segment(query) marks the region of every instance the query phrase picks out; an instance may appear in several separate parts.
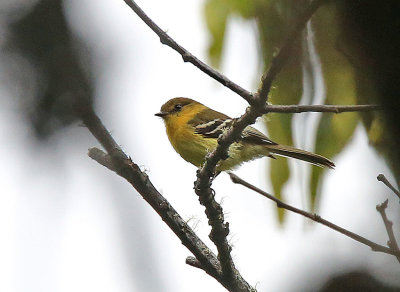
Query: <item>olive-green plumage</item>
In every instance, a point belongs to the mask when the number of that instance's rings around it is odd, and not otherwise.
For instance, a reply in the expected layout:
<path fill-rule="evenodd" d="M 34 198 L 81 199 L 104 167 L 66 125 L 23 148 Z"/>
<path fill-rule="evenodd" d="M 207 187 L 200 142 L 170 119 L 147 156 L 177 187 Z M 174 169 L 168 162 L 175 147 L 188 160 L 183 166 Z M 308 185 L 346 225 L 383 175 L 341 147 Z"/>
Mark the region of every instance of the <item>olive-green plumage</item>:
<path fill-rule="evenodd" d="M 168 137 L 174 149 L 179 153 L 182 158 L 198 167 L 204 163 L 206 155 L 218 146 L 217 138 L 232 125 L 232 119 L 222 113 L 215 111 L 192 99 L 179 97 L 171 99 L 161 107 L 161 112 L 155 115 L 163 118 L 165 124 Z M 334 168 L 334 163 L 323 156 L 292 147 L 277 144 L 255 128 L 248 126 L 242 133 L 242 139 L 232 144 L 229 149 L 228 153 L 229 157 L 218 164 L 217 171 L 223 171 L 230 170 L 243 163 L 260 157 L 267 156 L 274 158 L 273 154 L 299 159 L 320 166 L 326 166 L 330 168 Z"/>

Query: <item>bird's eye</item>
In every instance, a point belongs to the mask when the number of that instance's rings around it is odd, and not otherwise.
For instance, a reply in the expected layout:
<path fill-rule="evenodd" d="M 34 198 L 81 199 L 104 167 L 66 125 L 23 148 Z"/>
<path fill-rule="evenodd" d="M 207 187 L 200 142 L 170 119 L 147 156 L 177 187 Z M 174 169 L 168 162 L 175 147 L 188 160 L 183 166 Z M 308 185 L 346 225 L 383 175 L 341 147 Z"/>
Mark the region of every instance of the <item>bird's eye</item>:
<path fill-rule="evenodd" d="M 182 108 L 182 104 L 176 104 L 174 108 L 176 111 L 180 111 Z"/>

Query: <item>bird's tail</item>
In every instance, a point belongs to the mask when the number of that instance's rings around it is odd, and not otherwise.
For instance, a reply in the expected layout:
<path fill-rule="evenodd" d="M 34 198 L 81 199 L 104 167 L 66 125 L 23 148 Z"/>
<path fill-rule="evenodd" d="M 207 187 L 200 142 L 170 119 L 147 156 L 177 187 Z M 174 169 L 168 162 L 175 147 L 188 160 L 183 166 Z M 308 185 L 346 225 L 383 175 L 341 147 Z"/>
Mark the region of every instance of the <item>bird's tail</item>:
<path fill-rule="evenodd" d="M 335 166 L 335 165 L 332 161 L 320 155 L 316 154 L 303 150 L 288 146 L 286 146 L 277 144 L 275 145 L 268 145 L 268 149 L 271 153 L 282 156 L 289 157 L 305 161 L 316 165 L 321 167 L 325 166 L 331 168 L 332 170 Z"/>

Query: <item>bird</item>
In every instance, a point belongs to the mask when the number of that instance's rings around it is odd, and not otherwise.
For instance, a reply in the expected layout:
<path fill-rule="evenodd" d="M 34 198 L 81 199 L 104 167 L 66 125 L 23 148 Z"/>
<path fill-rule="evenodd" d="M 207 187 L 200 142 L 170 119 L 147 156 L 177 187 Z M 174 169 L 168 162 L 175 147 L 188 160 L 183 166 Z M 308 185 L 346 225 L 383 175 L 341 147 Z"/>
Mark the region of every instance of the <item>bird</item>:
<path fill-rule="evenodd" d="M 169 100 L 162 105 L 160 111 L 154 115 L 162 118 L 164 122 L 168 138 L 175 151 L 185 160 L 199 168 L 205 163 L 207 154 L 215 150 L 218 144 L 218 137 L 231 127 L 234 120 L 228 116 L 212 109 L 192 99 L 183 97 L 177 97 Z M 217 173 L 233 170 L 245 162 L 266 156 L 275 159 L 275 155 L 298 159 L 322 167 L 327 167 L 332 169 L 336 166 L 332 161 L 323 156 L 289 146 L 279 144 L 271 140 L 261 132 L 251 126 L 247 126 L 242 132 L 240 139 L 232 144 L 228 151 L 228 158 L 219 162 L 216 168 Z"/>

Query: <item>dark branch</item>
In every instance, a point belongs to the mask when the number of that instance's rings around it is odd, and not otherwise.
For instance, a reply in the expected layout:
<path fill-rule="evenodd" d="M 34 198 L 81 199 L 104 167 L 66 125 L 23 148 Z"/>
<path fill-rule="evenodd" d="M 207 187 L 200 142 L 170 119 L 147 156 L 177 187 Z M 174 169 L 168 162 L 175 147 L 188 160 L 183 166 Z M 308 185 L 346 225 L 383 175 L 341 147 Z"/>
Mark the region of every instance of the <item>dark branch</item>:
<path fill-rule="evenodd" d="M 379 174 L 377 177 L 377 180 L 382 182 L 388 187 L 400 198 L 400 192 L 395 188 L 394 187 L 387 179 L 383 174 Z"/>
<path fill-rule="evenodd" d="M 303 12 L 296 20 L 292 28 L 289 33 L 286 37 L 276 56 L 272 59 L 270 67 L 262 77 L 262 84 L 257 94 L 259 98 L 260 103 L 268 100 L 268 96 L 273 82 L 278 74 L 282 69 L 286 62 L 289 58 L 292 47 L 295 42 L 300 36 L 302 31 L 307 23 L 318 8 L 324 4 L 328 0 L 312 0 Z"/>
<path fill-rule="evenodd" d="M 201 264 L 195 257 L 189 256 L 188 258 L 187 256 L 185 263 L 193 267 L 200 268 L 198 269 L 203 269 L 202 265 Z"/>
<path fill-rule="evenodd" d="M 95 147 L 88 149 L 88 156 L 97 162 L 110 170 L 115 172 L 115 170 L 111 156 L 106 153 L 103 151 Z"/>
<path fill-rule="evenodd" d="M 234 183 L 242 185 L 254 191 L 275 202 L 278 208 L 283 208 L 287 210 L 301 215 L 321 224 L 326 226 L 351 238 L 365 245 L 369 246 L 372 250 L 377 252 L 381 252 L 399 257 L 400 256 L 400 252 L 392 247 L 388 248 L 382 245 L 373 242 L 359 235 L 347 230 L 318 216 L 320 215 L 310 213 L 292 206 L 278 199 L 272 195 L 264 191 L 245 181 L 233 173 L 229 173 L 231 179 Z"/>
<path fill-rule="evenodd" d="M 393 222 L 388 219 L 386 213 L 386 209 L 388 205 L 388 199 L 387 199 L 381 204 L 376 206 L 377 211 L 379 212 L 381 216 L 385 226 L 389 239 L 390 240 L 386 243 L 391 249 L 396 251 L 398 252 L 397 259 L 400 263 L 400 251 L 395 237 L 394 234 L 392 226 L 393 226 Z"/>
<path fill-rule="evenodd" d="M 209 237 L 213 242 L 217 248 L 218 252 L 218 259 L 220 260 L 223 277 L 229 283 L 234 283 L 234 287 L 238 285 L 236 278 L 237 271 L 230 253 L 231 251 L 231 247 L 227 240 L 227 236 L 229 233 L 229 226 L 228 222 L 224 222 L 224 216 L 222 208 L 215 200 L 215 194 L 208 184 L 207 185 L 199 184 L 198 181 L 209 181 L 206 179 L 201 180 L 201 173 L 199 170 L 198 175 L 198 179 L 194 187 L 200 203 L 205 207 L 205 212 L 207 216 L 209 225 L 211 226 L 211 230 Z"/>
<path fill-rule="evenodd" d="M 214 193 L 211 188 L 212 180 L 215 175 L 216 166 L 221 159 L 226 159 L 228 149 L 233 142 L 239 139 L 243 130 L 249 125 L 254 123 L 258 117 L 262 115 L 268 98 L 268 94 L 275 78 L 285 64 L 291 50 L 293 44 L 299 36 L 305 25 L 312 15 L 326 0 L 315 0 L 310 3 L 295 23 L 293 28 L 281 47 L 278 53 L 273 59 L 270 67 L 262 79 L 262 84 L 260 90 L 256 96 L 237 85 L 221 74 L 208 66 L 199 60 L 178 44 L 162 30 L 139 8 L 135 2 L 128 0 L 123 0 L 160 38 L 161 42 L 169 46 L 181 54 L 185 62 L 189 61 L 210 76 L 235 92 L 241 96 L 252 105 L 246 111 L 244 115 L 234 122 L 234 126 L 218 139 L 219 146 L 208 156 L 204 165 L 197 173 L 197 180 L 195 184 L 195 190 L 201 204 L 205 206 L 209 223 L 212 229 L 210 237 L 216 246 L 218 251 L 218 257 L 221 263 L 221 268 L 224 276 L 227 281 L 235 281 L 237 271 L 235 267 L 230 254 L 231 248 L 226 239 L 229 232 L 229 225 L 225 223 L 222 208 L 214 199 Z M 237 281 L 235 285 L 237 287 L 239 283 Z M 246 289 L 251 289 L 249 285 Z"/>
<path fill-rule="evenodd" d="M 190 257 L 187 258 L 186 263 L 195 267 L 200 268 L 220 282 L 224 287 L 231 291 L 254 291 L 241 276 L 237 270 L 235 270 L 236 281 L 241 284 L 237 287 L 232 287 L 232 283 L 223 274 L 219 261 L 215 256 L 208 248 L 198 237 L 167 201 L 159 194 L 158 194 L 163 201 L 155 203 L 159 210 L 153 207 L 156 211 L 180 239 L 185 246 L 196 256 L 196 258 Z M 140 191 L 129 178 L 117 172 L 113 162 L 111 156 L 97 148 L 90 148 L 88 155 L 100 164 L 115 172 L 125 178 L 134 186 L 136 190 Z M 138 167 L 129 159 L 129 168 L 134 166 Z M 151 202 L 141 193 L 143 198 L 153 206 Z M 155 191 L 151 189 L 149 190 L 144 190 L 144 192 Z M 152 184 L 149 180 L 147 183 Z"/>
<path fill-rule="evenodd" d="M 225 222 L 223 212 L 221 206 L 214 200 L 214 192 L 211 188 L 212 179 L 215 177 L 214 171 L 217 164 L 221 157 L 226 157 L 229 146 L 239 137 L 247 122 L 248 117 L 246 115 L 241 118 L 242 123 L 229 129 L 228 132 L 231 135 L 221 135 L 218 140 L 219 144 L 215 151 L 213 151 L 207 159 L 205 164 L 197 173 L 197 179 L 195 183 L 195 191 L 199 198 L 200 203 L 204 206 L 207 217 L 212 230 L 209 236 L 210 238 L 216 246 L 218 251 L 218 257 L 220 261 L 224 277 L 226 277 L 227 281 L 232 281 L 236 282 L 236 275 L 237 271 L 234 265 L 232 258 L 230 254 L 231 248 L 227 240 L 227 236 L 229 233 L 229 224 Z"/>
<path fill-rule="evenodd" d="M 198 172 L 195 184 L 195 190 L 205 208 L 212 230 L 211 235 L 222 232 L 222 235 L 217 237 L 213 240 L 214 236 L 210 236 L 217 247 L 219 253 L 219 257 L 224 275 L 228 274 L 229 278 L 233 277 L 234 266 L 230 254 L 230 247 L 227 242 L 226 237 L 229 231 L 227 224 L 224 221 L 222 210 L 219 205 L 215 202 L 211 188 L 212 180 L 215 174 L 216 167 L 219 161 L 228 157 L 228 149 L 233 142 L 240 139 L 242 131 L 249 125 L 254 123 L 258 117 L 263 114 L 261 110 L 265 107 L 272 81 L 287 61 L 286 55 L 290 51 L 289 49 L 304 26 L 318 6 L 322 4 L 325 0 L 314 0 L 305 10 L 305 11 L 296 23 L 294 28 L 284 43 L 279 52 L 273 59 L 270 68 L 264 78 L 260 93 L 257 97 L 250 101 L 251 106 L 247 108 L 246 113 L 239 118 L 227 132 L 219 137 L 217 148 L 208 156 L 204 165 Z"/>
<path fill-rule="evenodd" d="M 123 160 L 127 160 L 128 158 L 104 126 L 99 118 L 92 109 L 90 105 L 84 103 L 84 99 L 82 99 L 81 103 L 76 106 L 76 110 L 78 114 L 81 118 L 83 123 L 100 143 L 108 153 L 108 154 L 114 158 L 122 159 Z"/>
<path fill-rule="evenodd" d="M 210 167 L 211 171 L 206 171 L 205 177 L 203 172 L 199 172 L 198 176 L 198 180 L 195 185 L 196 192 L 199 196 L 200 203 L 205 206 L 209 223 L 212 229 L 210 237 L 216 246 L 218 251 L 218 259 L 220 260 L 222 271 L 224 277 L 225 285 L 232 285 L 228 290 L 245 291 L 249 291 L 254 289 L 244 281 L 236 269 L 230 254 L 231 248 L 228 243 L 226 237 L 229 232 L 229 228 L 228 223 L 225 223 L 221 206 L 214 200 L 214 193 L 210 186 L 215 167 L 220 159 L 216 157 L 212 167 Z M 128 0 L 124 0 L 127 5 L 159 36 L 162 43 L 168 45 L 182 55 L 185 62 L 188 61 L 210 76 L 235 92 L 249 102 L 254 100 L 252 93 L 242 88 L 227 78 L 198 59 L 177 43 L 170 37 L 147 16 L 144 12 L 134 1 Z M 219 152 L 226 152 L 226 150 L 233 141 L 224 149 Z M 252 123 L 256 122 L 254 117 Z"/>
<path fill-rule="evenodd" d="M 284 65 L 292 44 L 298 36 L 306 23 L 314 12 L 326 0 L 315 0 L 308 6 L 303 15 L 298 20 L 292 31 L 288 36 L 276 57 L 272 61 L 271 66 L 263 78 L 262 86 L 256 99 L 251 92 L 247 91 L 201 61 L 177 43 L 153 22 L 134 1 L 124 0 L 127 5 L 160 37 L 160 41 L 177 51 L 182 57 L 185 62 L 190 62 L 204 72 L 222 84 L 234 91 L 255 107 L 250 107 L 246 113 L 241 117 L 230 131 L 219 139 L 220 146 L 210 155 L 205 165 L 199 172 L 195 188 L 201 202 L 206 208 L 206 213 L 212 228 L 210 237 L 216 245 L 218 250 L 218 260 L 183 220 L 179 215 L 154 187 L 148 178 L 131 159 L 127 157 L 102 124 L 90 107 L 80 111 L 82 120 L 107 151 L 108 155 L 95 147 L 89 150 L 89 155 L 98 162 L 126 179 L 142 196 L 162 218 L 181 240 L 184 245 L 195 255 L 197 259 L 188 258 L 187 263 L 202 269 L 215 278 L 230 291 L 255 291 L 252 287 L 243 279 L 235 267 L 230 254 L 231 248 L 227 242 L 226 237 L 229 232 L 228 223 L 224 223 L 222 208 L 214 199 L 214 193 L 210 187 L 217 163 L 222 158 L 226 158 L 229 146 L 238 138 L 245 127 L 255 122 L 256 118 L 262 114 L 262 109 L 268 98 L 268 94 L 275 77 Z"/>
<path fill-rule="evenodd" d="M 170 47 L 179 53 L 182 57 L 185 62 L 189 62 L 211 77 L 236 93 L 243 97 L 246 101 L 251 102 L 253 98 L 253 94 L 245 89 L 241 87 L 229 79 L 224 75 L 212 68 L 200 60 L 180 45 L 148 17 L 145 13 L 134 1 L 130 0 L 123 0 L 155 33 L 159 36 L 161 43 Z"/>
<path fill-rule="evenodd" d="M 91 108 L 81 107 L 79 113 L 84 123 L 101 144 L 107 150 L 108 154 L 98 149 L 94 148 L 89 150 L 90 157 L 115 172 L 119 175 L 127 180 L 153 208 L 187 248 L 193 253 L 207 273 L 224 285 L 222 279 L 222 270 L 218 259 L 186 223 L 176 211 L 169 203 L 155 188 L 152 184 L 148 176 L 143 172 L 140 169 L 121 149 L 101 122 Z"/>
<path fill-rule="evenodd" d="M 266 105 L 262 112 L 264 113 L 268 113 L 272 112 L 277 113 L 292 113 L 315 112 L 329 112 L 339 114 L 337 113 L 352 112 L 361 112 L 379 110 L 383 108 L 378 105 L 319 105 Z"/>

